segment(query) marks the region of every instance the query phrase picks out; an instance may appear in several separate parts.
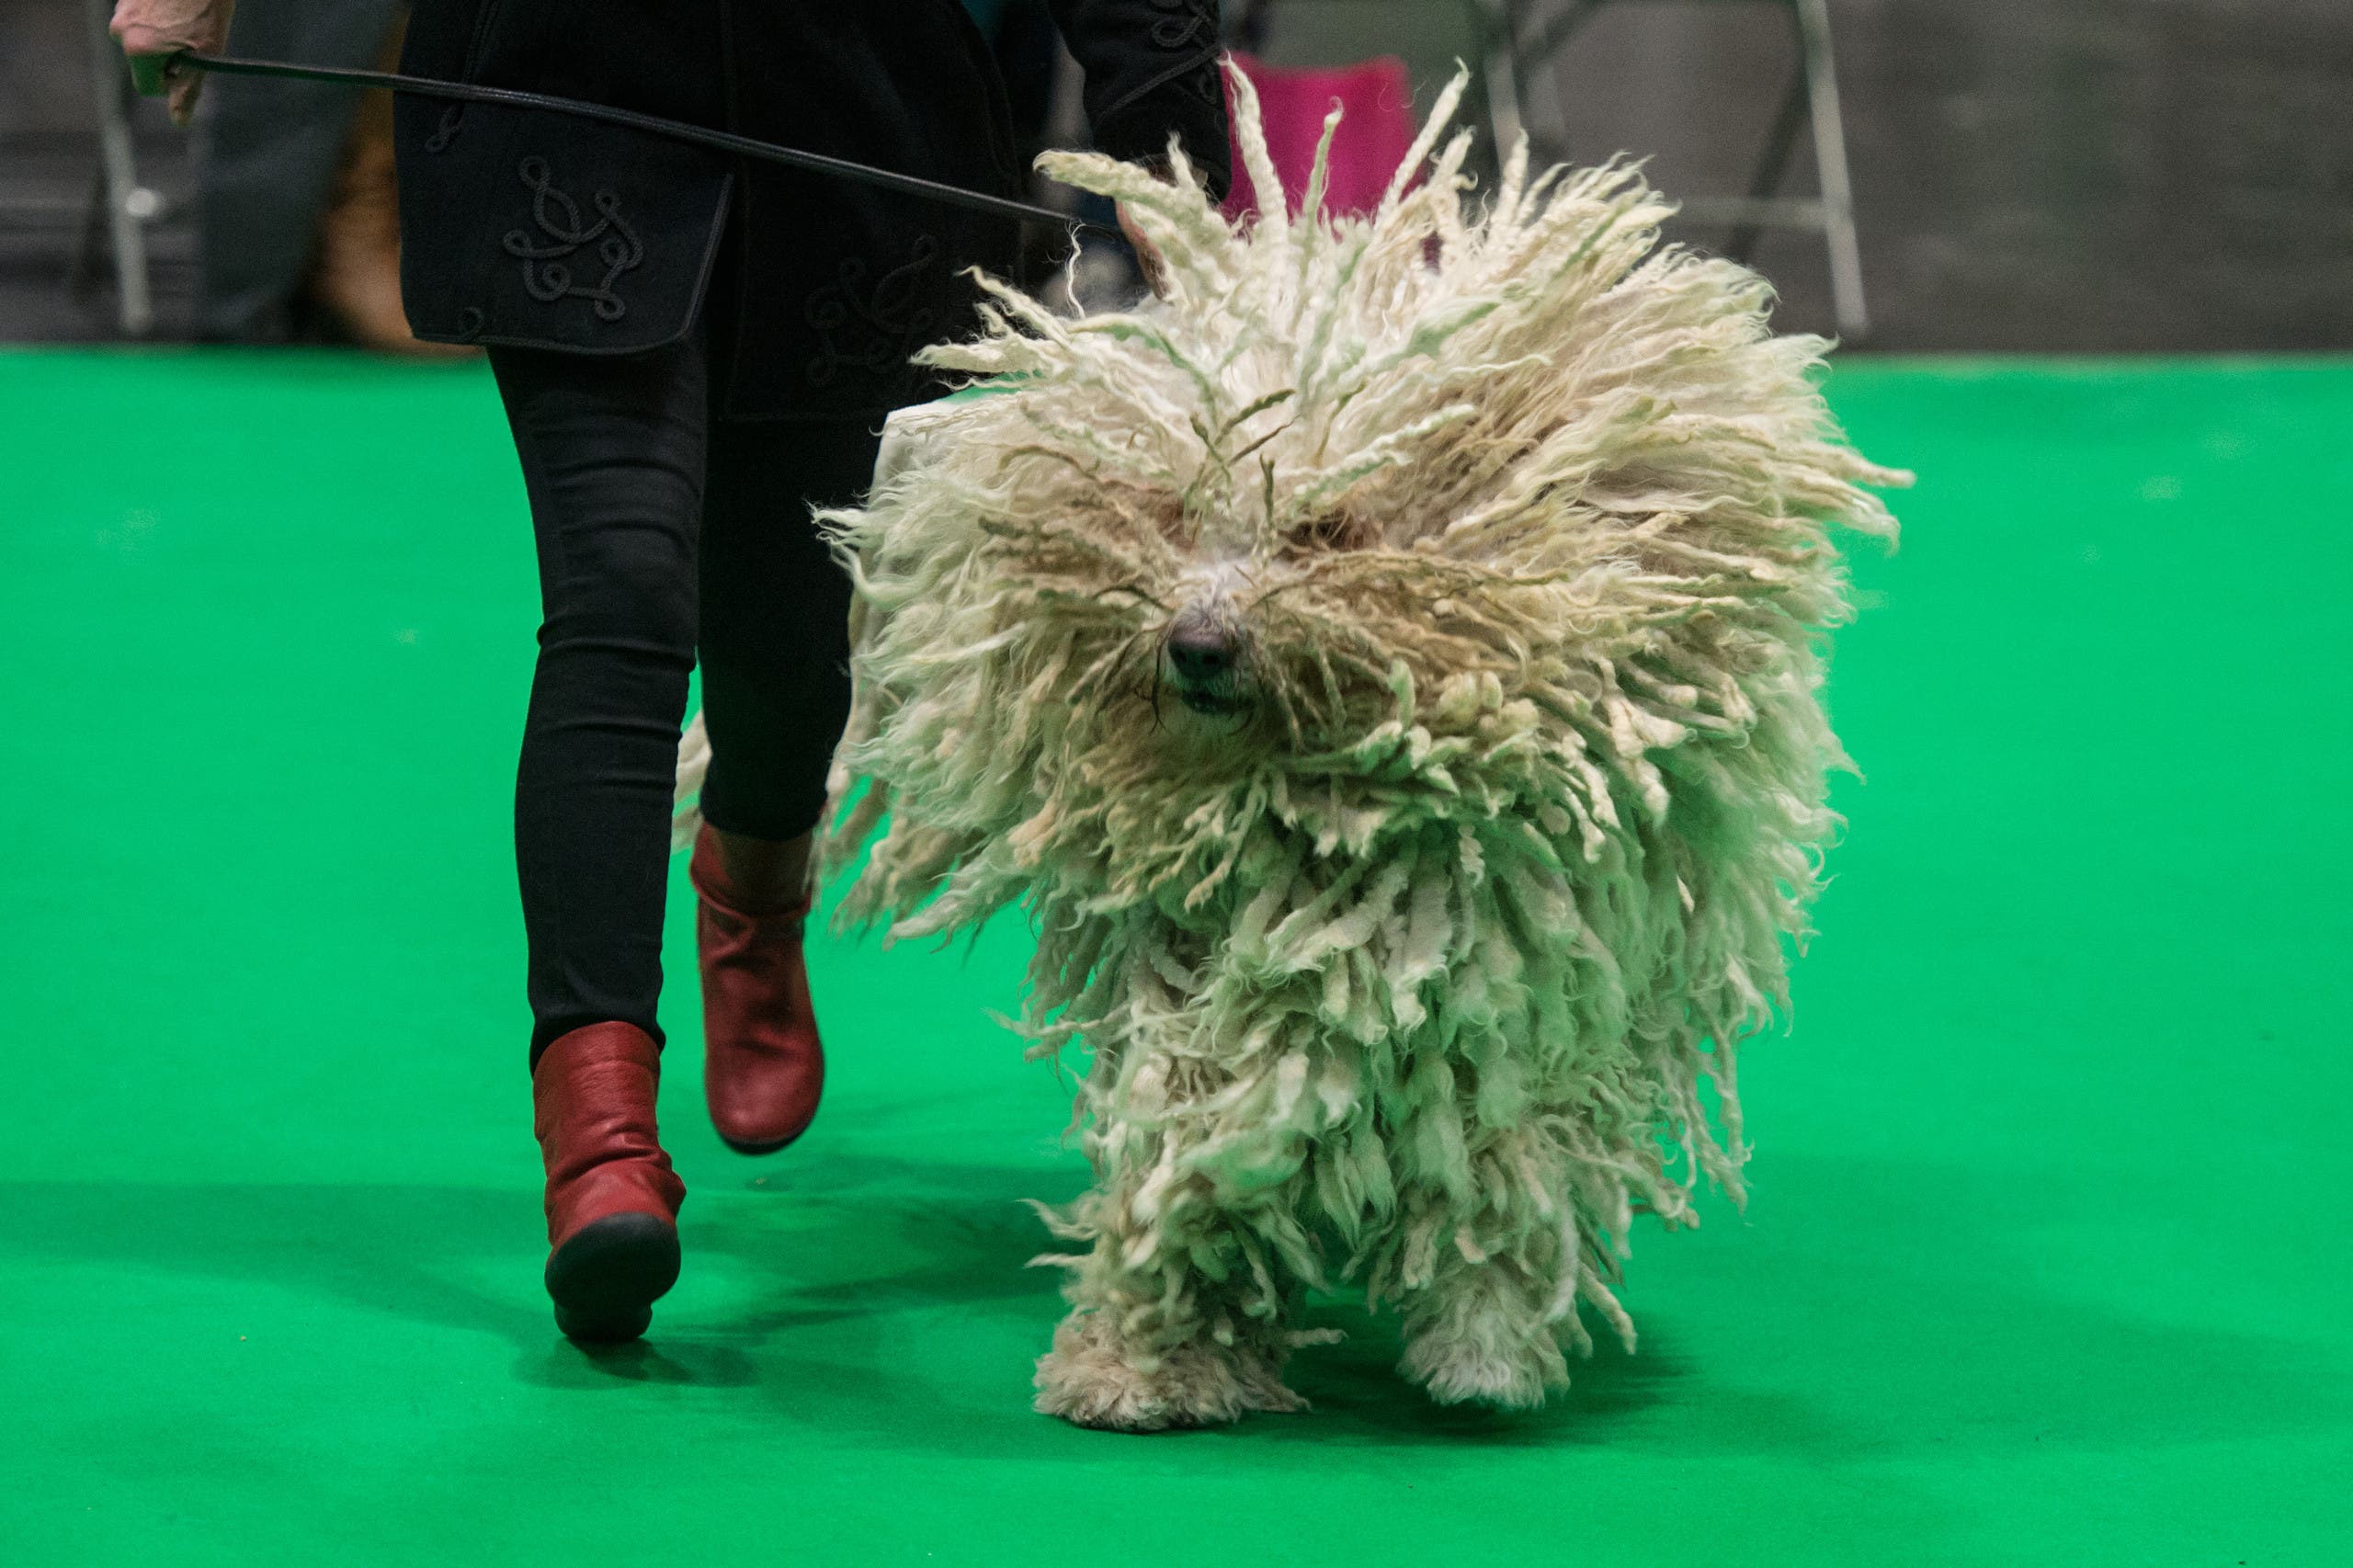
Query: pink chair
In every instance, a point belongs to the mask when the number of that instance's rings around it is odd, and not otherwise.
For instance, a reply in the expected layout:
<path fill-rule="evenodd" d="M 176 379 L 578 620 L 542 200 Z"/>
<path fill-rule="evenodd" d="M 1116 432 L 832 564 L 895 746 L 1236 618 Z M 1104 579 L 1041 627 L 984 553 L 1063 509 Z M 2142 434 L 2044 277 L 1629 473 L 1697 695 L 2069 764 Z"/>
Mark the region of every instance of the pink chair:
<path fill-rule="evenodd" d="M 1335 138 L 1324 210 L 1334 216 L 1372 211 L 1410 148 L 1417 128 L 1408 72 L 1402 60 L 1388 55 L 1350 66 L 1299 68 L 1272 65 L 1238 51 L 1233 58 L 1257 92 L 1269 151 L 1293 214 L 1300 210 L 1326 115 L 1336 100 L 1346 112 Z M 1237 155 L 1226 211 L 1230 218 L 1258 210 L 1257 191 Z"/>

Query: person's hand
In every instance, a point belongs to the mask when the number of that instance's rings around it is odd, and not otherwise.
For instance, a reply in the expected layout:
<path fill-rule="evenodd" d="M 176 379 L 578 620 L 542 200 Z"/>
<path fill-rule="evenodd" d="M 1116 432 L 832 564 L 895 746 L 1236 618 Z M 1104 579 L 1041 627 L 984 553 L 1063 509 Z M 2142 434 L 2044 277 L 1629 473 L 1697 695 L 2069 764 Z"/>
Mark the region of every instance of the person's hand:
<path fill-rule="evenodd" d="M 1126 204 L 1122 201 L 1115 209 L 1120 228 L 1132 247 L 1140 268 L 1146 283 L 1156 297 L 1166 300 L 1169 293 L 1165 261 L 1158 248 L 1143 233 L 1132 218 Z"/>
<path fill-rule="evenodd" d="M 165 69 L 172 56 L 186 50 L 214 54 L 224 46 L 234 0 L 118 0 L 110 28 L 127 56 L 136 89 L 145 97 L 168 93 L 171 116 L 176 124 L 188 125 L 203 79 L 200 72 Z"/>

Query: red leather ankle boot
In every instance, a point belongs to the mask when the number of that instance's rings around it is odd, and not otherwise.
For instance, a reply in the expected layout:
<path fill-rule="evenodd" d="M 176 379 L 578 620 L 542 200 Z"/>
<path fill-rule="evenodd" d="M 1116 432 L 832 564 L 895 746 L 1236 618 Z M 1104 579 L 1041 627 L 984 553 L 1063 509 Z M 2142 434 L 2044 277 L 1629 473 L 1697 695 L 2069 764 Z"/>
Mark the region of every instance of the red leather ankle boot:
<path fill-rule="evenodd" d="M 551 1250 L 544 1277 L 560 1330 L 575 1340 L 614 1342 L 640 1336 L 651 1322 L 651 1303 L 672 1288 L 681 1259 L 675 1221 L 686 1191 L 657 1140 L 655 1112 L 659 1047 L 644 1031 L 625 1023 L 607 1022 L 570 1031 L 546 1046 L 533 1070 L 536 1130 L 547 1171 L 546 1206 Z"/>
<path fill-rule="evenodd" d="M 804 926 L 812 903 L 806 894 L 788 907 L 753 915 L 762 903 L 731 883 L 717 831 L 706 824 L 699 832 L 688 873 L 699 896 L 697 932 L 705 1018 L 705 1091 L 710 1117 L 723 1142 L 740 1153 L 757 1155 L 783 1148 L 805 1131 L 816 1111 L 823 1086 L 824 1060 L 803 958 Z"/>

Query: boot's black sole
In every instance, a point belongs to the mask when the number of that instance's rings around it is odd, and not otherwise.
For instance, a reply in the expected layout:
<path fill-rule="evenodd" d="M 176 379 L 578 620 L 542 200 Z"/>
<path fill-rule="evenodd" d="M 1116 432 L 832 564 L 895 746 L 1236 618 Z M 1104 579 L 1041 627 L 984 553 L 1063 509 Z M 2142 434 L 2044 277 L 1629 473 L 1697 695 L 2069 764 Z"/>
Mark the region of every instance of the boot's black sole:
<path fill-rule="evenodd" d="M 719 1133 L 722 1142 L 732 1151 L 743 1155 L 758 1156 L 775 1153 L 790 1146 L 802 1137 L 813 1123 L 815 1112 L 812 1112 L 811 1119 L 785 1139 L 763 1143 L 754 1143 L 740 1142 L 729 1137 L 723 1132 Z"/>
<path fill-rule="evenodd" d="M 749 1156 L 760 1156 L 778 1152 L 796 1142 L 800 1134 L 796 1133 L 791 1137 L 778 1142 L 757 1144 L 741 1142 L 722 1135 L 721 1140 L 723 1144 L 734 1153 Z"/>
<path fill-rule="evenodd" d="M 651 1304 L 673 1287 L 680 1269 L 680 1247 L 675 1225 L 657 1214 L 631 1212 L 608 1216 L 581 1229 L 550 1256 L 544 1280 L 559 1329 L 570 1338 L 589 1343 L 617 1343 L 639 1337 L 651 1323 Z"/>

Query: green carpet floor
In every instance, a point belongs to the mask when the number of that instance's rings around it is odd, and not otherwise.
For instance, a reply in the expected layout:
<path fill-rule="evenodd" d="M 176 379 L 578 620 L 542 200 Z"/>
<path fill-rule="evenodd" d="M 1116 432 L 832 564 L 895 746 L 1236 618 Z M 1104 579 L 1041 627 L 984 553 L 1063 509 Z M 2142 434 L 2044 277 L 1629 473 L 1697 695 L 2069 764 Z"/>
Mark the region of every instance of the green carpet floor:
<path fill-rule="evenodd" d="M 984 1016 L 1012 996 L 1022 936 L 998 928 L 965 955 L 827 944 L 813 956 L 835 1066 L 825 1112 L 800 1147 L 767 1162 L 728 1154 L 700 1119 L 692 984 L 675 988 L 667 1135 L 688 1183 L 687 1272 L 643 1347 L 595 1359 L 558 1340 L 545 1305 L 506 820 L 537 605 L 519 485 L 487 377 L 309 353 L 0 356 L 0 1564 L 633 1564 L 1408 1565 L 2331 1565 L 2353 1562 L 2353 1057 L 2345 676 L 2353 665 L 2353 366 L 1858 361 L 1832 393 L 1865 450 L 1921 472 L 1900 552 L 1861 551 L 1866 616 L 1844 641 L 1833 695 L 1869 783 L 1841 787 L 1852 825 L 1797 983 L 1797 1027 L 1746 1056 L 1756 1194 L 1745 1219 L 1716 1200 L 1696 1234 L 1638 1234 L 1629 1292 L 1642 1353 L 1603 1352 L 1539 1415 L 1436 1411 L 1390 1376 L 1392 1332 L 1342 1307 L 1320 1314 L 1352 1335 L 1294 1364 L 1314 1413 L 1162 1439 L 1097 1436 L 1029 1414 L 1029 1374 L 1059 1310 L 1024 1197 L 1067 1198 L 1083 1172 L 1059 1142 L 1067 1093 Z M 692 965 L 674 903 L 671 973 Z"/>

